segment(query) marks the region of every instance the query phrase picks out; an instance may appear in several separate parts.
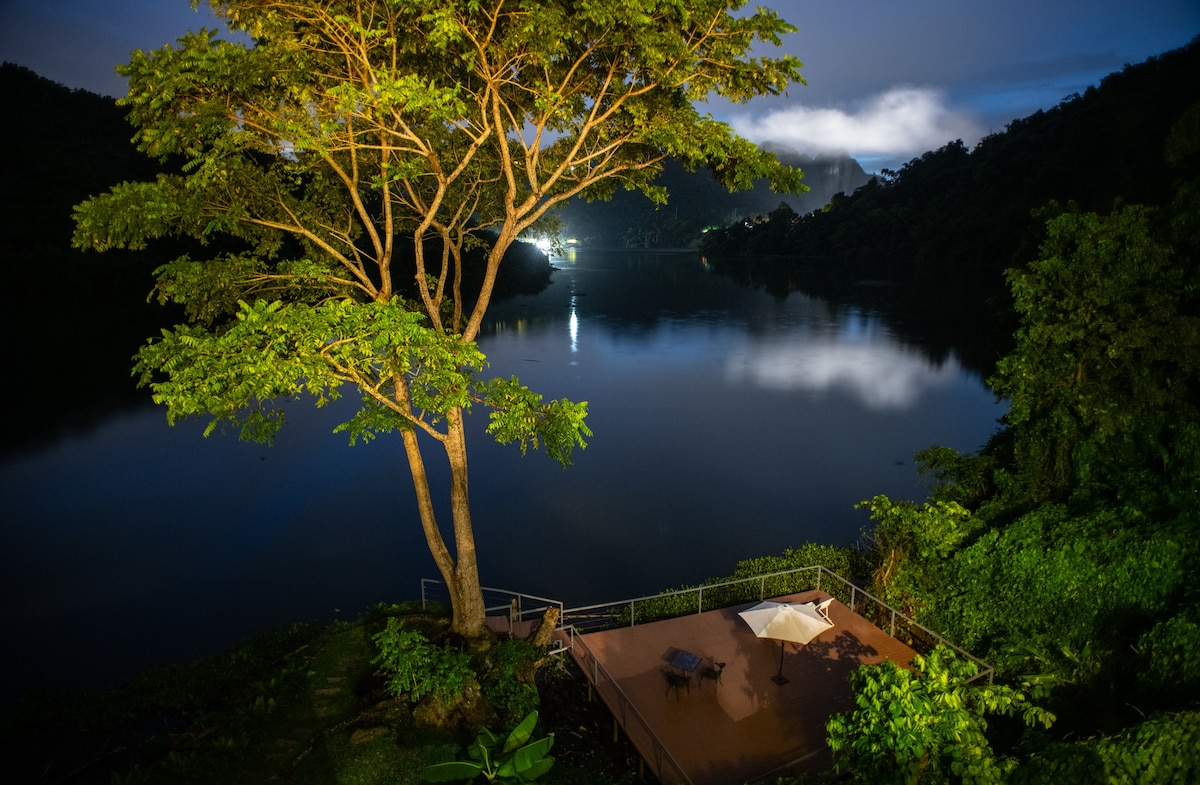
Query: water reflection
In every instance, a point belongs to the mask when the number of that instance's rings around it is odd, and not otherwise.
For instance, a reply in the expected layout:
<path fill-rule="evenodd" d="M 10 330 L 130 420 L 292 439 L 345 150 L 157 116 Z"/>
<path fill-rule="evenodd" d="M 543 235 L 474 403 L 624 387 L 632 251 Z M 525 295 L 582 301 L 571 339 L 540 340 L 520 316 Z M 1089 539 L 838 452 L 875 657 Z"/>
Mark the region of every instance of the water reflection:
<path fill-rule="evenodd" d="M 572 295 L 571 300 L 569 323 L 570 346 L 572 354 L 578 352 L 578 342 L 579 320 L 576 308 L 577 304 L 577 300 L 576 296 Z"/>
<path fill-rule="evenodd" d="M 857 340 L 848 333 L 843 336 L 808 336 L 802 340 L 795 336 L 767 339 L 747 347 L 743 353 L 730 357 L 726 367 L 727 379 L 733 382 L 753 384 L 770 389 L 828 395 L 848 393 L 868 409 L 902 411 L 911 410 L 919 405 L 926 393 L 955 384 L 963 376 L 963 369 L 954 357 L 936 366 L 919 352 L 902 346 L 887 336 L 868 342 Z"/>
<path fill-rule="evenodd" d="M 529 562 L 530 539 L 551 541 L 554 557 L 520 576 L 530 591 L 594 600 L 639 594 L 728 572 L 734 560 L 774 552 L 809 540 L 841 545 L 854 540 L 867 521 L 852 509 L 855 502 L 883 492 L 898 498 L 920 498 L 924 492 L 912 462 L 913 453 L 935 443 L 973 451 L 988 438 L 1003 410 L 975 375 L 941 349 L 935 358 L 921 346 L 903 341 L 877 313 L 844 307 L 796 294 L 781 300 L 710 274 L 693 258 L 580 254 L 542 295 L 501 304 L 481 345 L 497 375 L 515 374 L 545 397 L 587 400 L 595 438 L 567 472 L 535 455 L 517 462 L 481 437 L 472 447 L 486 460 L 487 473 L 473 475 L 473 489 L 489 562 L 515 566 Z"/>
<path fill-rule="evenodd" d="M 854 540 L 866 521 L 852 504 L 879 493 L 911 499 L 924 493 L 911 461 L 914 452 L 935 443 L 973 451 L 986 440 L 1003 410 L 975 374 L 901 339 L 879 315 L 797 295 L 780 300 L 706 272 L 695 257 L 579 253 L 543 293 L 497 304 L 480 343 L 496 376 L 516 375 L 544 397 L 587 400 L 594 437 L 567 471 L 538 453 L 525 458 L 485 437 L 485 417 L 471 417 L 471 490 L 483 582 L 581 604 L 647 593 L 730 572 L 737 560 L 781 551 L 809 540 L 841 545 Z M 115 417 L 87 434 L 0 463 L 0 494 L 5 510 L 0 566 L 6 603 L 0 625 L 28 648 L 6 647 L 5 673 L 98 680 L 149 662 L 185 658 L 229 645 L 260 626 L 354 614 L 375 601 L 412 597 L 433 568 L 419 531 L 403 452 L 393 438 L 353 448 L 332 428 L 349 415 L 343 403 L 318 411 L 305 402 L 289 408 L 290 423 L 272 449 L 243 444 L 229 434 L 201 440 L 198 424 L 169 429 L 159 409 Z M 431 459 L 431 479 L 444 486 L 445 471 Z"/>

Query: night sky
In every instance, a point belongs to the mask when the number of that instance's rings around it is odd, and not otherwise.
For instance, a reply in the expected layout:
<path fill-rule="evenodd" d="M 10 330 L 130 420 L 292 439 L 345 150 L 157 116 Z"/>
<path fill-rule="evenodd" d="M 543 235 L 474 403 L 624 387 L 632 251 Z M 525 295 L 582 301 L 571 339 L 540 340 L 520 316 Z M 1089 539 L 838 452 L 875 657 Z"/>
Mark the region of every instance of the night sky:
<path fill-rule="evenodd" d="M 803 60 L 807 86 L 797 86 L 785 97 L 761 99 L 737 108 L 716 101 L 707 108 L 716 116 L 732 122 L 741 133 L 756 142 L 775 141 L 809 154 L 847 152 L 871 170 L 897 165 L 957 138 L 972 146 L 982 135 L 1003 130 L 1007 122 L 1053 106 L 1122 67 L 1188 44 L 1200 31 L 1199 0 L 1011 0 L 983 2 L 956 0 L 778 0 L 763 3 L 800 28 L 783 47 Z M 66 85 L 113 96 L 124 94 L 124 82 L 113 70 L 134 49 L 156 49 L 188 30 L 217 24 L 204 2 L 198 13 L 184 0 L 0 0 L 0 59 L 19 64 Z"/>

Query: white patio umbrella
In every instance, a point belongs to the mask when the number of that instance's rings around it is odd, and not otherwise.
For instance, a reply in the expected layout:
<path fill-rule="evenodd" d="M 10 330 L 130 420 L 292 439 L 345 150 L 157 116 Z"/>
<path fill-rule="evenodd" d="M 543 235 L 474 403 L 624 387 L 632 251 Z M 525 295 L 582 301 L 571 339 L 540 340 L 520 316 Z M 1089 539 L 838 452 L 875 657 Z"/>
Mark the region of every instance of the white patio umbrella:
<path fill-rule="evenodd" d="M 833 623 L 821 613 L 813 603 L 784 603 L 764 601 L 738 614 L 759 637 L 779 640 L 781 648 L 779 670 L 772 680 L 781 685 L 788 681 L 782 674 L 784 642 L 808 643 L 824 631 L 833 627 Z"/>

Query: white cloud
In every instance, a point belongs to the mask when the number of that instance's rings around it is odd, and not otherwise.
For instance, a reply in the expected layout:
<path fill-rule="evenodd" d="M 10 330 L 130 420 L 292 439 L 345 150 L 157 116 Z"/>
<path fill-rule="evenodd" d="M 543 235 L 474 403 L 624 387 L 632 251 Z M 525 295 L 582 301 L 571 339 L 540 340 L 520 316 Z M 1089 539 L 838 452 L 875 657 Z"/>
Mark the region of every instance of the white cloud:
<path fill-rule="evenodd" d="M 850 108 L 818 108 L 799 105 L 773 111 L 759 118 L 743 115 L 733 119 L 732 124 L 739 134 L 755 142 L 774 142 L 807 154 L 844 153 L 860 159 L 907 159 L 938 148 L 959 138 L 971 146 L 984 134 L 977 119 L 970 113 L 950 108 L 942 92 L 930 88 L 898 87 L 873 97 Z"/>

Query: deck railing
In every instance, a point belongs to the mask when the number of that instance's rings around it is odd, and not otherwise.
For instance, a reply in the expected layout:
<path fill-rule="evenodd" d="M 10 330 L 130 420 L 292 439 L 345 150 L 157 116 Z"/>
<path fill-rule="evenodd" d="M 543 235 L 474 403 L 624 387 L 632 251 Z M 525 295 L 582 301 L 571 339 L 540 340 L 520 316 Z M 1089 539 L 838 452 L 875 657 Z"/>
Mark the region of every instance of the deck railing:
<path fill-rule="evenodd" d="M 994 678 L 994 668 L 851 582 L 821 565 L 799 568 L 624 600 L 565 609 L 560 618 L 560 626 L 574 628 L 583 633 L 621 626 L 631 626 L 730 606 L 813 589 L 824 591 L 894 638 L 905 643 L 920 653 L 927 654 L 938 644 L 943 644 L 977 665 L 979 671 L 970 681 L 985 680 L 991 684 Z"/>
<path fill-rule="evenodd" d="M 994 668 L 822 565 L 817 565 L 624 600 L 565 609 L 562 602 L 503 589 L 483 588 L 485 604 L 489 612 L 501 611 L 512 614 L 511 621 L 541 615 L 551 606 L 559 608 L 559 640 L 551 654 L 570 650 L 592 685 L 610 707 L 617 725 L 623 729 L 662 785 L 692 785 L 686 775 L 615 680 L 594 655 L 582 637 L 585 633 L 622 626 L 631 626 L 814 589 L 825 592 L 897 640 L 901 640 L 922 654 L 942 643 L 976 664 L 980 671 L 969 681 L 994 680 Z M 421 579 L 421 600 L 423 610 L 432 602 L 449 603 L 449 594 L 442 580 Z"/>
<path fill-rule="evenodd" d="M 597 691 L 608 706 L 617 724 L 642 755 L 643 761 L 651 770 L 661 785 L 691 785 L 691 781 L 665 747 L 615 679 L 600 662 L 574 627 L 567 627 L 570 645 L 577 663 L 586 674 L 593 689 Z"/>
<path fill-rule="evenodd" d="M 800 568 L 682 589 L 630 599 L 564 609 L 561 601 L 506 590 L 483 587 L 485 603 L 489 613 L 500 611 L 512 614 L 511 621 L 540 617 L 551 605 L 560 609 L 558 628 L 575 630 L 568 639 L 573 641 L 576 635 L 615 627 L 641 624 L 814 589 L 824 591 L 894 638 L 907 644 L 919 653 L 927 654 L 940 643 L 977 665 L 979 671 L 970 681 L 986 680 L 990 684 L 994 679 L 994 668 L 848 580 L 821 565 Z M 449 602 L 449 595 L 442 580 L 422 578 L 421 583 L 422 609 L 430 602 Z"/>
<path fill-rule="evenodd" d="M 558 608 L 560 629 L 564 609 L 561 601 L 509 590 L 487 587 L 482 587 L 486 615 L 505 615 L 511 623 L 541 618 L 550 607 Z M 439 579 L 421 578 L 421 610 L 427 610 L 431 604 L 450 605 L 450 595 L 445 583 Z M 550 653 L 556 653 L 563 647 L 559 644 L 560 648 L 553 649 Z"/>

